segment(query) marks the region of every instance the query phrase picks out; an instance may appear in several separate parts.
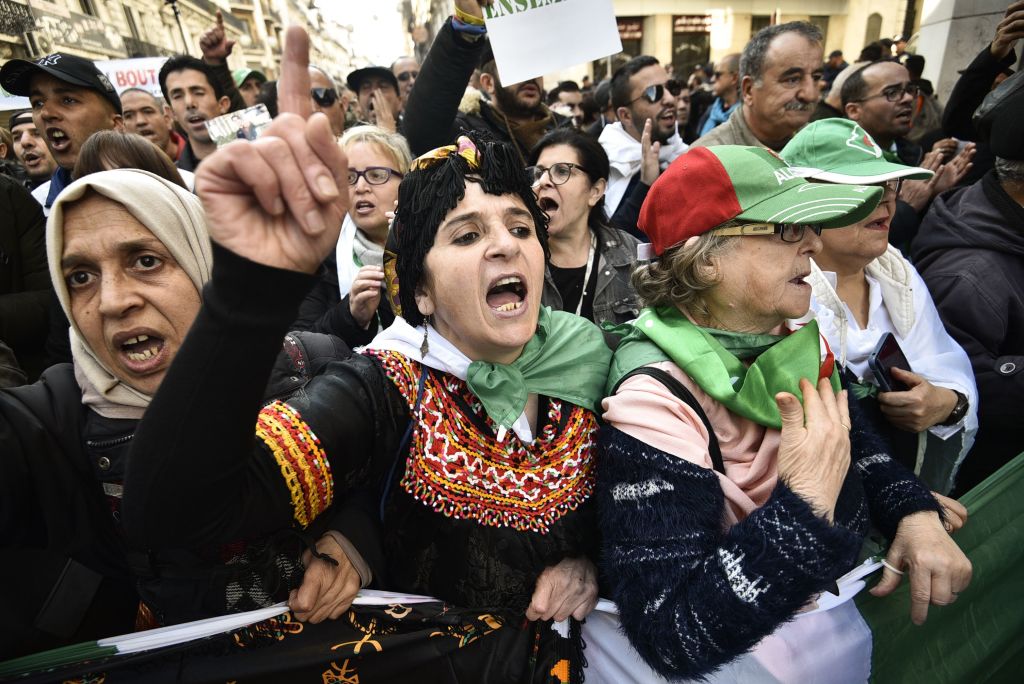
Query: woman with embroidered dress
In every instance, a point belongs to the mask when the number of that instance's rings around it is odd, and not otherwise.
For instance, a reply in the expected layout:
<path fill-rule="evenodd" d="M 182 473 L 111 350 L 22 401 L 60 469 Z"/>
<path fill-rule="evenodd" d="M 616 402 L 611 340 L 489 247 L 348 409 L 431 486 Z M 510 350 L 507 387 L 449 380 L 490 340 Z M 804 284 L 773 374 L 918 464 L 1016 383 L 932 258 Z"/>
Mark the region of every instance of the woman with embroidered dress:
<path fill-rule="evenodd" d="M 308 585 L 288 596 L 303 581 L 303 543 L 295 537 L 219 546 L 155 555 L 125 543 L 121 520 L 123 488 L 133 434 L 200 309 L 202 288 L 209 278 L 212 257 L 205 219 L 199 200 L 180 185 L 144 171 L 123 169 L 89 174 L 65 188 L 53 205 L 47 227 L 47 248 L 53 285 L 69 323 L 73 363 L 53 366 L 35 384 L 0 393 L 0 550 L 2 581 L 9 602 L 0 640 L 0 658 L 66 643 L 114 636 L 140 627 L 175 623 L 291 599 L 298 618 L 319 621 L 335 609 L 347 608 L 360 582 L 332 532 L 317 543 L 320 553 L 334 553 L 337 566 L 306 554 Z M 289 380 L 268 382 L 269 392 L 289 393 L 297 386 Z M 301 370 L 284 363 L 277 368 L 279 378 L 301 375 Z M 342 523 L 333 509 L 317 529 Z M 176 574 L 169 582 L 162 573 Z"/>
<path fill-rule="evenodd" d="M 609 225 L 605 216 L 605 195 L 609 174 L 609 161 L 604 149 L 592 138 L 570 129 L 559 129 L 549 133 L 532 149 L 527 170 L 542 209 L 548 217 L 548 244 L 551 255 L 546 273 L 542 303 L 555 309 L 573 312 L 599 324 L 603 322 L 624 323 L 639 314 L 639 301 L 630 283 L 630 276 L 635 265 L 638 239 Z"/>
<path fill-rule="evenodd" d="M 347 164 L 322 115 L 308 116 L 308 84 L 302 55 L 305 32 L 292 28 L 283 69 L 280 116 L 257 142 L 229 145 L 203 162 L 198 188 L 209 216 L 215 256 L 213 274 L 196 324 L 176 359 L 133 444 L 146 461 L 128 473 L 124 514 L 129 537 L 150 548 L 196 545 L 263 533 L 286 522 L 300 530 L 313 522 L 326 501 L 362 487 L 374 491 L 386 566 L 378 587 L 433 596 L 446 602 L 445 615 L 487 616 L 489 626 L 470 647 L 425 663 L 377 658 L 374 664 L 413 668 L 421 679 L 435 673 L 440 681 L 567 681 L 582 668 L 577 623 L 596 605 L 596 532 L 590 500 L 595 475 L 593 442 L 609 354 L 598 329 L 582 318 L 540 307 L 546 254 L 545 221 L 513 148 L 463 138 L 418 160 L 401 185 L 390 254 L 385 257 L 390 292 L 400 305 L 401 316 L 361 354 L 328 366 L 291 398 L 260 408 L 259 395 L 273 360 L 273 350 L 330 249 L 346 207 Z M 550 620 L 570 619 L 568 638 L 551 629 Z M 368 682 L 365 660 L 345 661 Z M 250 436 L 253 420 L 260 426 L 255 444 Z M 289 513 L 265 502 L 289 503 Z M 212 388 L 228 389 L 213 400 Z M 392 629 L 385 619 L 375 629 Z"/>
<path fill-rule="evenodd" d="M 347 130 L 339 142 L 349 159 L 348 183 L 349 209 L 345 216 L 335 252 L 329 255 L 321 272 L 323 279 L 304 301 L 294 328 L 334 334 L 353 347 L 365 344 L 393 321 L 393 315 L 381 294 L 383 283 L 383 254 L 389 227 L 388 213 L 393 210 L 398 197 L 398 186 L 411 164 L 411 153 L 403 136 L 374 126 L 362 125 Z"/>
<path fill-rule="evenodd" d="M 911 473 L 892 460 L 841 389 L 834 359 L 813 321 L 801 327 L 791 322 L 808 312 L 810 259 L 821 250 L 820 230 L 861 220 L 877 206 L 882 189 L 807 183 L 770 152 L 756 148 L 721 146 L 691 151 L 672 164 L 652 187 L 639 218 L 657 259 L 637 270 L 633 281 L 647 307 L 635 322 L 622 327 L 609 378 L 598 495 L 603 541 L 603 568 L 628 638 L 649 666 L 665 677 L 704 677 L 729 663 L 723 681 L 745 673 L 777 643 L 788 644 L 788 656 L 761 665 L 760 678 L 795 682 L 823 676 L 832 681 L 864 681 L 870 671 L 870 636 L 851 604 L 789 622 L 854 565 L 870 521 L 892 540 L 882 581 L 872 593 L 888 594 L 906 572 L 912 585 L 912 619 L 922 623 L 929 604 L 948 604 L 968 585 L 971 565 L 943 528 L 939 504 Z M 751 660 L 738 658 L 764 640 Z"/>
<path fill-rule="evenodd" d="M 813 287 L 812 307 L 820 327 L 840 361 L 856 377 L 855 392 L 871 398 L 867 405 L 880 430 L 893 444 L 893 454 L 907 467 L 915 470 L 926 484 L 944 494 L 952 489 L 958 468 L 972 445 L 978 428 L 978 394 L 971 364 L 964 350 L 946 331 L 924 281 L 913 266 L 888 240 L 890 222 L 902 179 L 927 179 L 934 174 L 929 170 L 887 162 L 878 144 L 858 125 L 846 119 L 828 119 L 805 126 L 780 153 L 791 165 L 815 170 L 807 177 L 824 182 L 874 184 L 886 187 L 884 199 L 870 216 L 858 223 L 823 233 L 821 252 L 815 256 L 808 281 Z M 895 367 L 891 374 L 901 387 L 879 392 L 878 382 L 867 360 L 886 333 L 892 333 L 914 372 Z"/>

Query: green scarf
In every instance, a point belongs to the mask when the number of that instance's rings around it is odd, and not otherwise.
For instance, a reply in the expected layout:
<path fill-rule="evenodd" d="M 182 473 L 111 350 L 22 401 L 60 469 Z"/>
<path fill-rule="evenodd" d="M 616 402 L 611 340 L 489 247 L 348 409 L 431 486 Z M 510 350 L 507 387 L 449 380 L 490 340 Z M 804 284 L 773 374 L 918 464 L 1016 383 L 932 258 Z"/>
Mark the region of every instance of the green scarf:
<path fill-rule="evenodd" d="M 560 399 L 590 410 L 597 410 L 604 393 L 604 385 L 608 375 L 611 353 L 600 330 L 590 321 L 569 313 L 541 307 L 537 332 L 525 346 L 519 358 L 507 365 L 480 361 L 470 363 L 467 373 L 467 383 L 472 392 L 479 398 L 487 414 L 497 425 L 509 429 L 524 411 L 529 394 L 536 394 Z"/>
<path fill-rule="evenodd" d="M 816 321 L 812 321 L 798 330 L 785 336 L 739 334 L 698 327 L 673 307 L 644 308 L 637 320 L 616 330 L 624 338 L 616 351 L 608 384 L 609 390 L 628 372 L 640 366 L 664 360 L 672 361 L 706 393 L 735 413 L 767 427 L 781 429 L 781 419 L 774 397 L 779 392 L 789 392 L 800 398 L 799 380 L 805 378 L 816 383 L 820 373 L 821 361 L 820 335 Z M 830 380 L 834 391 L 840 390 L 838 373 L 834 367 Z M 743 360 L 754 357 L 749 367 Z"/>

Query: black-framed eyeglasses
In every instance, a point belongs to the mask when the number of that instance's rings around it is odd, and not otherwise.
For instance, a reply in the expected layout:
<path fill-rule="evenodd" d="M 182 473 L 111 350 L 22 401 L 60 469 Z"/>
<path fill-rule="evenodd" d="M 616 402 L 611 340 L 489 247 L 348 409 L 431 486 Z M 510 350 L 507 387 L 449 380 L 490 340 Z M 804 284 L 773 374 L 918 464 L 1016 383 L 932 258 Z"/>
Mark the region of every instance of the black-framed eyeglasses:
<path fill-rule="evenodd" d="M 320 106 L 325 107 L 331 107 L 338 99 L 338 94 L 336 90 L 332 88 L 313 87 L 310 91 L 312 99 Z"/>
<path fill-rule="evenodd" d="M 630 105 L 641 99 L 647 99 L 649 103 L 654 104 L 659 103 L 663 98 L 666 90 L 674 97 L 679 95 L 683 88 L 683 84 L 679 81 L 675 80 L 670 80 L 663 84 L 657 84 L 649 86 L 643 90 L 641 94 L 629 102 Z"/>
<path fill-rule="evenodd" d="M 807 230 L 811 231 L 820 236 L 822 231 L 822 226 L 818 224 L 792 223 L 783 224 L 779 223 L 748 223 L 741 225 L 713 229 L 710 233 L 721 236 L 759 236 L 779 234 L 782 241 L 788 243 L 797 243 L 802 241 Z"/>
<path fill-rule="evenodd" d="M 864 98 L 854 102 L 862 102 L 879 97 L 883 97 L 889 102 L 897 102 L 903 98 L 904 94 L 908 94 L 912 97 L 917 97 L 920 91 L 920 87 L 915 84 L 907 83 L 905 84 L 898 84 L 884 88 L 881 92 Z"/>
<path fill-rule="evenodd" d="M 402 173 L 396 170 L 386 167 L 368 167 L 361 171 L 349 168 L 348 173 L 348 181 L 349 185 L 356 185 L 360 177 L 364 178 L 369 185 L 381 185 L 387 183 L 393 175 L 400 179 L 404 176 Z"/>
<path fill-rule="evenodd" d="M 407 80 L 418 78 L 419 71 L 403 71 L 396 76 L 397 79 L 402 82 L 409 81 Z"/>
<path fill-rule="evenodd" d="M 544 174 L 547 173 L 553 185 L 561 185 L 567 182 L 571 176 L 574 168 L 580 169 L 582 172 L 587 173 L 585 168 L 577 164 L 568 162 L 558 162 L 549 167 L 545 167 L 538 165 L 527 167 L 526 171 L 532 186 L 539 185 Z"/>

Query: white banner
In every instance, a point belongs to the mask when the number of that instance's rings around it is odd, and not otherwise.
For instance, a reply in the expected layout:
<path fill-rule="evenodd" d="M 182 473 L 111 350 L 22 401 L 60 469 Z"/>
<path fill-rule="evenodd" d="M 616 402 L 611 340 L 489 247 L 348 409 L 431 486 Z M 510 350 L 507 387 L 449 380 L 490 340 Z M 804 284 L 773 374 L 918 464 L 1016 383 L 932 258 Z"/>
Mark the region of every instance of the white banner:
<path fill-rule="evenodd" d="M 617 53 L 622 49 L 612 0 L 497 0 L 493 5 L 484 8 L 488 35 L 493 48 L 501 82 L 507 86 Z"/>
<path fill-rule="evenodd" d="M 97 67 L 104 72 L 119 94 L 129 88 L 140 88 L 162 98 L 158 77 L 159 71 L 167 57 L 148 57 L 144 58 L 113 60 L 99 60 L 95 62 Z"/>
<path fill-rule="evenodd" d="M 157 96 L 162 97 L 158 78 L 159 70 L 168 57 L 151 57 L 144 58 L 113 60 L 95 60 L 96 67 L 106 75 L 119 94 L 129 88 L 137 87 L 145 90 Z M 0 88 L 0 111 L 20 109 L 26 109 L 30 107 L 28 98 L 13 95 Z"/>

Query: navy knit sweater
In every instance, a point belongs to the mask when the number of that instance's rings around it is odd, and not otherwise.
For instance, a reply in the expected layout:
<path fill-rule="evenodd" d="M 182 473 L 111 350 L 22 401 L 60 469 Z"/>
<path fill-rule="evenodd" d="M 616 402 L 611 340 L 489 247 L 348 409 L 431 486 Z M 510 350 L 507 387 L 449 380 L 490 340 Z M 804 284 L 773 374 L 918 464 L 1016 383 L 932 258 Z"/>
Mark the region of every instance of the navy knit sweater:
<path fill-rule="evenodd" d="M 870 522 L 891 539 L 902 517 L 923 510 L 940 511 L 937 502 L 915 477 L 886 453 L 886 444 L 874 434 L 851 401 L 851 464 L 830 525 L 780 480 L 766 504 L 729 529 L 723 527 L 724 496 L 714 472 L 661 451 L 612 427 L 602 428 L 603 462 L 599 471 L 598 504 L 603 536 L 602 572 L 620 612 L 622 628 L 632 644 L 650 666 L 667 678 L 701 678 L 755 646 L 853 566 Z"/>

